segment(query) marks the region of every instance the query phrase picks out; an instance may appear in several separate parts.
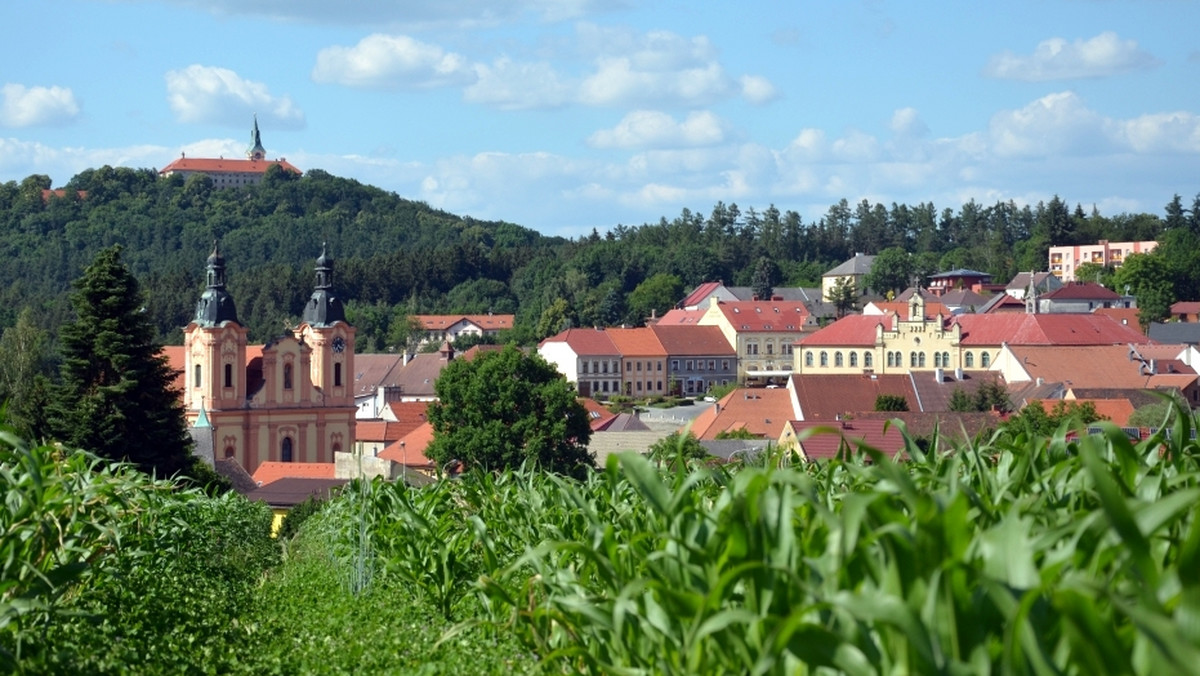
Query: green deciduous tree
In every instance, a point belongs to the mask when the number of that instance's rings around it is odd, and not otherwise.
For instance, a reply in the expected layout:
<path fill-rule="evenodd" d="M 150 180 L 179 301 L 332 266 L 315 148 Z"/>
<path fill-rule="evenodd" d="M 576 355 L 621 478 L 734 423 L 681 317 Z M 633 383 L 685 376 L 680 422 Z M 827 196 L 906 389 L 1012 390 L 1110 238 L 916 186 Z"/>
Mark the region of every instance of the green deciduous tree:
<path fill-rule="evenodd" d="M 578 402 L 573 388 L 557 370 L 538 355 L 525 353 L 511 345 L 502 351 L 481 353 L 472 360 L 453 360 L 442 372 L 435 385 L 438 400 L 430 405 L 428 416 L 435 435 L 425 454 L 440 465 L 458 459 L 468 466 L 496 470 L 517 467 L 529 463 L 542 469 L 579 477 L 594 463 L 587 447 L 591 432 L 585 409 Z"/>
<path fill-rule="evenodd" d="M 906 251 L 897 247 L 892 247 L 881 251 L 872 262 L 870 271 L 864 276 L 863 285 L 877 293 L 886 294 L 889 290 L 898 293 L 908 287 L 912 283 L 914 271 L 914 262 L 912 256 Z"/>
<path fill-rule="evenodd" d="M 660 316 L 669 310 L 683 297 L 684 289 L 681 279 L 676 275 L 664 273 L 659 273 L 650 277 L 640 284 L 627 297 L 628 315 L 631 323 L 640 324 L 654 312 Z"/>
<path fill-rule="evenodd" d="M 1139 314 L 1139 320 L 1144 330 L 1150 323 L 1163 320 L 1169 313 L 1170 306 L 1174 301 L 1175 280 L 1167 261 L 1162 255 L 1150 254 L 1130 254 L 1114 276 L 1114 283 L 1122 293 L 1127 286 L 1137 299 Z"/>
<path fill-rule="evenodd" d="M 875 411 L 901 412 L 910 410 L 906 399 L 903 395 L 881 394 L 877 396 L 875 404 Z"/>
<path fill-rule="evenodd" d="M 138 283 L 121 259 L 121 247 L 115 246 L 102 250 L 73 286 L 72 302 L 77 318 L 63 326 L 59 334 L 62 344 L 61 385 L 56 386 L 48 420 L 51 433 L 66 445 L 86 449 L 109 459 L 132 462 L 145 472 L 164 477 L 193 472 L 194 459 L 181 401 L 173 386 L 175 375 L 158 345 L 152 341 L 155 331 L 146 314 Z"/>
<path fill-rule="evenodd" d="M 837 319 L 841 318 L 857 309 L 857 290 L 852 277 L 838 277 L 833 283 L 825 296 L 825 300 L 834 306 Z"/>
<path fill-rule="evenodd" d="M 49 375 L 49 341 L 47 332 L 36 326 L 32 310 L 26 307 L 20 314 L 15 325 L 4 330 L 0 340 L 0 402 L 7 406 L 8 421 L 20 435 L 36 439 L 46 432 L 41 422 L 48 384 L 45 377 Z"/>

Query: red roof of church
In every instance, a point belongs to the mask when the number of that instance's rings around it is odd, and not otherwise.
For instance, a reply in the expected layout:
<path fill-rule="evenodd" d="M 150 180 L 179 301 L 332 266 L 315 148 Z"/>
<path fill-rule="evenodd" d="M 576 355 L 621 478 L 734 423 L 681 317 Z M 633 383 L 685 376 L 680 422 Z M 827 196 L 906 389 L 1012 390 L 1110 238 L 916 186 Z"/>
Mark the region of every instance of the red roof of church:
<path fill-rule="evenodd" d="M 299 174 L 303 174 L 300 170 L 283 159 L 271 160 L 263 160 L 214 158 L 195 158 L 181 157 L 172 162 L 158 172 L 164 175 L 174 172 L 227 173 L 253 173 L 264 174 L 271 165 L 279 164 L 283 169 Z"/>

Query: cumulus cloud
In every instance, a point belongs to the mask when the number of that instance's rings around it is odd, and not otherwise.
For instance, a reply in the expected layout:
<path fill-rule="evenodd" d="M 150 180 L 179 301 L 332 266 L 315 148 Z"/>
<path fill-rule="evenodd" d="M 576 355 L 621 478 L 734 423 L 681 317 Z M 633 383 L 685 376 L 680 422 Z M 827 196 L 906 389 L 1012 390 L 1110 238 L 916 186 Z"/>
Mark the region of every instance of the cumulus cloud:
<path fill-rule="evenodd" d="M 172 70 L 165 73 L 169 105 L 179 122 L 192 123 L 219 124 L 244 128 L 251 114 L 256 114 L 278 128 L 303 128 L 305 124 L 304 114 L 288 96 L 273 96 L 265 84 L 244 79 L 230 69 L 195 64 L 181 70 Z"/>
<path fill-rule="evenodd" d="M 761 104 L 769 102 L 775 99 L 777 94 L 775 87 L 770 81 L 763 77 L 747 75 L 740 78 L 741 90 L 742 96 L 748 101 L 755 104 Z"/>
<path fill-rule="evenodd" d="M 464 101 L 488 105 L 508 110 L 559 107 L 571 101 L 574 94 L 574 86 L 568 82 L 547 62 L 517 62 L 506 57 L 495 60 L 491 65 L 479 64 L 474 66 L 476 81 L 464 89 Z"/>
<path fill-rule="evenodd" d="M 1005 52 L 992 57 L 984 70 L 985 75 L 996 78 L 1029 81 L 1040 81 L 1103 77 L 1131 71 L 1153 68 L 1159 64 L 1158 58 L 1140 49 L 1136 40 L 1121 40 L 1115 32 L 1107 31 L 1089 39 L 1070 42 L 1062 38 L 1052 38 L 1039 43 L 1031 55 L 1018 55 L 1011 52 Z"/>
<path fill-rule="evenodd" d="M 14 83 L 6 83 L 0 90 L 0 125 L 8 127 L 48 126 L 63 125 L 71 122 L 80 114 L 80 108 L 71 89 L 57 86 L 47 87 L 36 86 L 30 87 Z"/>
<path fill-rule="evenodd" d="M 725 123 L 716 115 L 708 111 L 691 112 L 682 122 L 661 111 L 639 110 L 628 114 L 612 129 L 598 130 L 588 140 L 589 145 L 599 148 L 636 148 L 698 146 L 714 145 L 724 141 L 726 134 Z"/>
<path fill-rule="evenodd" d="M 318 54 L 311 78 L 318 83 L 331 83 L 354 87 L 373 88 L 424 89 L 471 84 L 475 79 L 475 73 L 467 59 L 459 54 L 448 52 L 436 45 L 421 42 L 404 35 L 373 34 L 364 38 L 354 47 L 335 46 L 322 49 Z"/>
<path fill-rule="evenodd" d="M 899 109 L 894 112 L 889 125 L 893 133 L 901 137 L 921 138 L 928 134 L 929 129 L 915 108 L 907 107 Z"/>
<path fill-rule="evenodd" d="M 1053 154 L 1095 154 L 1112 150 L 1111 122 L 1090 109 L 1073 92 L 1062 92 L 1045 96 L 1020 109 L 1000 112 L 992 117 L 988 129 L 992 152 L 1001 157 L 1032 157 Z"/>

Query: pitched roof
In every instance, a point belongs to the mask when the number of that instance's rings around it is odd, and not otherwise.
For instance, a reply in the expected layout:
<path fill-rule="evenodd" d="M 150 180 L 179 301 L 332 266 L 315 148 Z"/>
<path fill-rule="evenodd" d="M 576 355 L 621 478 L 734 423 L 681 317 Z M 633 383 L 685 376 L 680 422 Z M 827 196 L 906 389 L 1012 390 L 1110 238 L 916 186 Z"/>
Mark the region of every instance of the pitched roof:
<path fill-rule="evenodd" d="M 999 383 L 1003 386 L 1003 379 L 999 373 L 984 370 L 964 371 L 962 380 L 956 378 L 953 370 L 942 371 L 942 382 L 938 382 L 936 376 L 937 372 L 917 372 L 910 374 L 919 404 L 919 410 L 926 412 L 939 412 L 948 411 L 950 407 L 950 400 L 955 390 L 960 390 L 971 396 L 983 385 L 989 383 Z"/>
<path fill-rule="evenodd" d="M 831 423 L 827 421 L 790 421 L 790 425 L 800 438 L 801 432 L 816 429 L 811 435 L 798 441 L 800 452 L 806 460 L 811 461 L 835 458 L 844 445 L 853 453 L 857 451 L 861 443 L 893 456 L 904 448 L 904 440 L 899 428 L 888 420 L 854 420 L 849 421 L 844 420 Z"/>
<path fill-rule="evenodd" d="M 837 346 L 874 346 L 876 341 L 877 326 L 882 325 L 885 331 L 891 329 L 895 317 L 891 315 L 847 315 L 825 327 L 799 339 L 796 344 L 806 347 Z"/>
<path fill-rule="evenodd" d="M 635 431 L 642 432 L 651 431 L 650 427 L 640 420 L 639 416 L 626 412 L 622 412 L 605 421 L 600 427 L 593 427 L 593 431 L 610 433 L 615 432 L 631 432 Z"/>
<path fill-rule="evenodd" d="M 1200 301 L 1178 301 L 1170 306 L 1170 313 L 1174 315 L 1183 314 L 1196 314 L 1200 313 Z"/>
<path fill-rule="evenodd" d="M 940 279 L 949 278 L 970 277 L 990 278 L 993 276 L 989 273 L 962 268 L 953 270 L 932 275 L 929 279 Z"/>
<path fill-rule="evenodd" d="M 463 321 L 473 323 L 485 331 L 495 331 L 512 329 L 516 315 L 508 314 L 449 314 L 447 315 L 413 315 L 414 319 L 421 323 L 425 331 L 443 331 Z"/>
<path fill-rule="evenodd" d="M 258 488 L 258 484 L 244 468 L 234 457 L 214 460 L 214 468 L 218 474 L 228 479 L 234 490 L 240 494 L 245 495 Z"/>
<path fill-rule="evenodd" d="M 691 431 L 699 439 L 714 439 L 719 432 L 744 429 L 757 436 L 769 439 L 778 439 L 786 421 L 796 417 L 791 391 L 785 388 L 770 389 L 760 388 L 743 388 L 735 390 L 696 417 L 691 424 Z"/>
<path fill-rule="evenodd" d="M 1139 310 L 1136 308 L 1111 307 L 1109 308 L 1097 308 L 1093 310 L 1093 314 L 1107 316 L 1120 324 L 1136 328 L 1140 331 L 1140 325 Z"/>
<path fill-rule="evenodd" d="M 620 356 L 620 352 L 609 336 L 607 330 L 603 329 L 571 328 L 543 340 L 540 346 L 553 342 L 565 342 L 578 356 Z"/>
<path fill-rule="evenodd" d="M 300 170 L 283 159 L 267 160 L 213 158 L 196 158 L 180 157 L 158 171 L 163 175 L 173 172 L 232 173 L 251 173 L 264 174 L 270 166 L 278 164 L 285 170 L 298 174 L 303 174 Z"/>
<path fill-rule="evenodd" d="M 1092 404 L 1098 414 L 1119 426 L 1126 426 L 1129 416 L 1133 414 L 1135 408 L 1128 398 L 1078 398 L 1070 400 L 1055 399 L 1031 400 L 1027 403 L 1040 402 L 1045 411 L 1051 411 L 1056 404 L 1063 401 L 1080 405 L 1087 403 Z"/>
<path fill-rule="evenodd" d="M 424 422 L 423 420 L 410 420 L 403 422 L 394 422 L 382 420 L 358 420 L 355 427 L 355 439 L 359 442 L 375 443 L 382 442 L 389 443 L 400 439 Z"/>
<path fill-rule="evenodd" d="M 800 301 L 772 301 L 736 301 L 722 302 L 717 305 L 735 331 L 768 332 L 793 332 L 802 330 L 809 319 L 810 314 L 805 304 Z"/>
<path fill-rule="evenodd" d="M 398 354 L 354 354 L 355 376 L 354 380 L 355 396 L 362 396 L 373 395 L 382 386 L 394 385 L 394 376 L 403 364 L 403 356 Z"/>
<path fill-rule="evenodd" d="M 901 300 L 893 301 L 872 301 L 863 309 L 863 314 L 884 314 L 890 312 L 901 318 L 907 320 L 909 316 L 909 307 L 908 302 Z M 924 319 L 934 319 L 940 315 L 947 319 L 953 313 L 946 305 L 939 301 L 934 300 L 925 302 Z M 874 308 L 875 312 L 868 312 L 869 308 Z"/>
<path fill-rule="evenodd" d="M 186 374 L 183 372 L 186 364 L 186 355 L 184 346 L 180 345 L 166 345 L 161 348 L 162 354 L 167 358 L 168 364 L 174 373 L 174 378 L 171 384 L 171 388 L 182 395 L 186 386 Z"/>
<path fill-rule="evenodd" d="M 1016 274 L 1012 280 L 1007 284 L 1006 289 L 1021 290 L 1027 290 L 1030 285 L 1030 272 L 1021 272 Z M 1050 272 L 1034 272 L 1033 279 L 1037 289 L 1045 289 L 1048 284 L 1052 284 L 1057 278 Z"/>
<path fill-rule="evenodd" d="M 716 290 L 722 286 L 722 282 L 705 282 L 696 287 L 684 300 L 680 302 L 679 306 L 684 308 L 696 306 Z"/>
<path fill-rule="evenodd" d="M 824 277 L 854 275 L 866 275 L 870 270 L 875 256 L 857 253 L 851 258 L 823 274 Z"/>
<path fill-rule="evenodd" d="M 965 347 L 998 346 L 1005 342 L 1011 345 L 1106 345 L 1132 343 L 1138 344 L 1150 342 L 1148 338 L 1135 329 L 1123 325 L 1104 315 L 1088 314 L 1068 314 L 991 313 L 959 315 L 951 319 L 962 327 L 961 345 Z"/>
<path fill-rule="evenodd" d="M 401 393 L 406 396 L 435 396 L 435 383 L 441 371 L 449 362 L 439 353 L 421 353 L 412 357 L 407 364 L 400 368 L 395 374 L 393 378 L 395 385 L 401 387 Z"/>
<path fill-rule="evenodd" d="M 612 328 L 605 331 L 621 356 L 626 357 L 649 356 L 654 357 L 659 356 L 666 357 L 667 353 L 658 339 L 653 329 L 649 327 L 639 327 L 637 328 Z"/>
<path fill-rule="evenodd" d="M 1038 297 L 1042 299 L 1057 301 L 1068 300 L 1092 300 L 1107 301 L 1120 300 L 1121 295 L 1094 282 L 1072 282 Z"/>
<path fill-rule="evenodd" d="M 247 499 L 264 502 L 273 507 L 292 507 L 305 501 L 311 497 L 315 497 L 323 500 L 328 498 L 334 489 L 349 482 L 345 479 L 295 478 L 285 477 L 258 488 L 246 495 Z"/>
<path fill-rule="evenodd" d="M 283 478 L 304 478 L 331 479 L 335 478 L 335 463 L 264 461 L 256 469 L 252 476 L 253 480 L 260 486 L 265 486 Z"/>
<path fill-rule="evenodd" d="M 587 414 L 590 426 L 593 431 L 600 429 L 607 425 L 616 415 L 595 400 L 587 397 L 577 397 L 577 401 L 583 406 Z"/>
<path fill-rule="evenodd" d="M 699 356 L 722 355 L 735 356 L 736 352 L 718 326 L 688 326 L 670 325 L 664 326 L 654 325 L 653 330 L 668 356 Z"/>
<path fill-rule="evenodd" d="M 909 411 L 905 412 L 863 412 L 855 415 L 853 420 L 897 420 L 903 422 L 910 437 L 930 439 L 936 428 L 940 440 L 944 443 L 943 449 L 947 450 L 963 442 L 969 441 L 999 424 L 1002 419 L 1002 414 L 993 412 L 964 412 L 938 411 L 932 412 Z"/>
<path fill-rule="evenodd" d="M 1104 387 L 1147 389 L 1163 387 L 1185 387 L 1196 380 L 1196 374 L 1150 374 L 1147 366 L 1128 345 L 1080 345 L 1074 346 L 1010 345 L 1009 349 L 1031 379 L 1041 378 L 1044 382 L 1058 382 L 1081 388 Z"/>
<path fill-rule="evenodd" d="M 701 308 L 692 310 L 676 309 L 671 310 L 666 313 L 656 321 L 655 326 L 697 325 L 699 321 L 706 313 L 706 309 Z"/>
<path fill-rule="evenodd" d="M 1152 322 L 1148 328 L 1148 333 L 1151 339 L 1158 341 L 1170 343 L 1183 343 L 1193 345 L 1200 343 L 1200 323 L 1188 322 Z"/>
<path fill-rule="evenodd" d="M 977 309 L 977 313 L 983 314 L 990 313 L 1013 313 L 1025 311 L 1025 302 L 1021 299 L 1017 298 L 1006 293 L 1001 293 L 995 295 L 985 303 L 982 307 Z"/>
<path fill-rule="evenodd" d="M 412 430 L 402 438 L 391 443 L 379 453 L 377 457 L 410 467 L 433 467 L 434 463 L 423 453 L 433 438 L 433 428 L 431 423 L 425 422 Z"/>
<path fill-rule="evenodd" d="M 950 308 L 966 308 L 981 309 L 989 300 L 989 298 L 969 289 L 953 289 L 945 293 L 938 297 L 941 303 Z"/>
<path fill-rule="evenodd" d="M 907 374 L 877 374 L 873 376 L 850 374 L 819 374 L 815 375 L 792 375 L 792 382 L 799 404 L 801 415 L 804 420 L 835 420 L 839 415 L 854 414 L 865 411 L 874 411 L 877 397 L 881 395 L 896 395 L 904 397 L 911 410 L 917 410 L 918 401 L 912 380 Z"/>

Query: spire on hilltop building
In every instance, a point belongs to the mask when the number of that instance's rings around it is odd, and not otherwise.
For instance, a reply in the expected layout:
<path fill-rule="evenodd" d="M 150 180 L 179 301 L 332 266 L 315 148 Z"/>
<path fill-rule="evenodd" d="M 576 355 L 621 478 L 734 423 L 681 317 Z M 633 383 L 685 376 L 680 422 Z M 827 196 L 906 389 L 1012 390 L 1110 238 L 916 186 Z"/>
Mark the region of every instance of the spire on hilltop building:
<path fill-rule="evenodd" d="M 260 133 L 257 121 L 257 117 L 255 113 L 252 134 L 252 146 L 247 151 L 247 156 L 252 160 L 264 160 L 266 153 L 262 145 Z"/>
<path fill-rule="evenodd" d="M 218 326 L 227 320 L 239 324 L 233 299 L 225 288 L 226 280 L 224 259 L 220 252 L 218 243 L 214 240 L 213 250 L 207 260 L 206 288 L 197 304 L 194 321 L 203 326 Z"/>
<path fill-rule="evenodd" d="M 345 314 L 342 302 L 333 291 L 333 258 L 328 255 L 326 246 L 323 242 L 322 251 L 316 262 L 316 280 L 314 292 L 306 305 L 303 315 L 303 321 L 312 326 L 330 326 L 338 321 L 345 322 Z"/>

